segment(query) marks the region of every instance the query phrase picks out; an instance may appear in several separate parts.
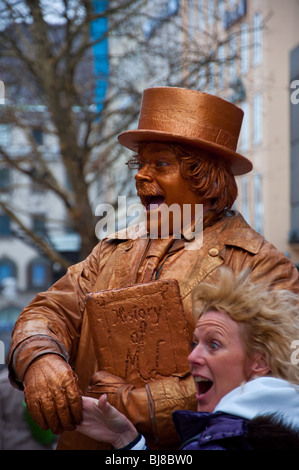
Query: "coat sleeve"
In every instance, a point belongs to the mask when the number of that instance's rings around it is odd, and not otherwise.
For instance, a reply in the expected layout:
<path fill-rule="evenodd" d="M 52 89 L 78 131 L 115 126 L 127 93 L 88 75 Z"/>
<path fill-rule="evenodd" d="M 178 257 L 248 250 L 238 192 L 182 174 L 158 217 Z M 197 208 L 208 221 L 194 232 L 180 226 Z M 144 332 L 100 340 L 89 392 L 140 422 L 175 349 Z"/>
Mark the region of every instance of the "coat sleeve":
<path fill-rule="evenodd" d="M 225 265 L 232 269 L 235 274 L 247 268 L 251 269 L 251 280 L 255 283 L 264 284 L 266 288 L 275 289 L 287 289 L 299 295 L 299 275 L 298 270 L 294 264 L 285 255 L 269 242 L 264 241 L 256 252 L 252 252 L 242 247 L 231 246 L 227 245 L 225 251 L 224 259 Z"/>
<path fill-rule="evenodd" d="M 109 244 L 100 242 L 86 260 L 70 267 L 65 275 L 59 280 L 47 291 L 39 293 L 21 313 L 15 325 L 12 335 L 9 357 L 9 377 L 12 384 L 21 389 L 23 378 L 28 367 L 39 356 L 46 354 L 56 354 L 60 356 L 71 364 L 75 357 L 85 306 L 85 297 L 92 289 L 98 274 L 104 263 L 105 258 L 109 249 Z"/>
<path fill-rule="evenodd" d="M 299 292 L 299 275 L 298 270 L 291 260 L 270 243 L 265 240 L 259 254 L 255 258 L 253 265 L 253 270 L 252 274 L 254 283 L 263 283 L 273 289 L 286 289 L 298 294 Z"/>

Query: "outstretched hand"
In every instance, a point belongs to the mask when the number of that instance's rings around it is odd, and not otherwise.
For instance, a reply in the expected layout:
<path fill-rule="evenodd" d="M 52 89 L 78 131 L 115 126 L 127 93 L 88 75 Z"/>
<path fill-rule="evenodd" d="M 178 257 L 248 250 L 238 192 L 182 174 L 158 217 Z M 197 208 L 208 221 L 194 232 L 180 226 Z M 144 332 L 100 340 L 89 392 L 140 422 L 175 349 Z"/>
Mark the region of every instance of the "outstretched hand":
<path fill-rule="evenodd" d="M 121 413 L 118 410 L 108 403 L 106 395 L 101 395 L 99 400 L 89 397 L 82 397 L 83 403 L 83 419 L 80 425 L 76 426 L 76 430 L 98 441 L 109 443 L 115 448 L 122 448 L 132 441 L 137 437 L 138 433 L 133 424 Z"/>

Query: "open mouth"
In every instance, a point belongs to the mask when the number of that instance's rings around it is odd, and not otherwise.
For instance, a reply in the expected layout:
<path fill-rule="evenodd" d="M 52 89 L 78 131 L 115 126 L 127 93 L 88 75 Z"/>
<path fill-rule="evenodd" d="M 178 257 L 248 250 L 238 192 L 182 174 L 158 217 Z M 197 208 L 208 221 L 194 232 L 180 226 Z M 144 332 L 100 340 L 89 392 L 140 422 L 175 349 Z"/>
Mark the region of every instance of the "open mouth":
<path fill-rule="evenodd" d="M 194 377 L 194 378 L 196 385 L 197 391 L 197 395 L 200 396 L 204 395 L 210 390 L 213 385 L 213 382 L 210 380 L 203 377 L 198 376 Z"/>
<path fill-rule="evenodd" d="M 155 209 L 165 202 L 165 200 L 164 196 L 160 195 L 147 195 L 142 198 L 143 201 L 142 201 L 146 209 L 146 211 L 150 211 Z"/>

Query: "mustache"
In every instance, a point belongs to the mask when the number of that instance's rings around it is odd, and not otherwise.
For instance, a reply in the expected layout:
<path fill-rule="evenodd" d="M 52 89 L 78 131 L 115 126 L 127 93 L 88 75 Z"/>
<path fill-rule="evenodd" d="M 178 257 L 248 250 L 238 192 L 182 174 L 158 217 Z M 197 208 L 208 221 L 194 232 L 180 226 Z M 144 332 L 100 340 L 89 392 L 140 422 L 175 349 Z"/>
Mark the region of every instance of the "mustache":
<path fill-rule="evenodd" d="M 137 191 L 137 195 L 140 197 L 155 196 L 163 196 L 161 192 L 155 187 L 155 185 L 147 183 L 137 183 L 136 186 Z"/>

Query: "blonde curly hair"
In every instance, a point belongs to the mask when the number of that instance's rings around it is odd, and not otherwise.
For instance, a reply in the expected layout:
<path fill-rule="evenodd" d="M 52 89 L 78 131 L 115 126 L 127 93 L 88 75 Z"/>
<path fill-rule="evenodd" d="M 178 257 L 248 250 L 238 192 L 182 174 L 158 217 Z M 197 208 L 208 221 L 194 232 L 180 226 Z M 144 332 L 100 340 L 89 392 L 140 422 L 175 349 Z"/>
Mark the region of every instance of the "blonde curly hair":
<path fill-rule="evenodd" d="M 299 384 L 299 365 L 292 361 L 292 345 L 294 341 L 299 341 L 299 296 L 287 290 L 271 290 L 262 284 L 254 284 L 250 279 L 250 271 L 246 270 L 236 275 L 229 269 L 224 267 L 219 269 L 219 282 L 215 284 L 203 283 L 193 291 L 193 305 L 194 313 L 197 319 L 207 311 L 215 311 L 226 312 L 233 321 L 241 324 L 241 336 L 247 356 L 251 358 L 257 353 L 262 354 L 270 369 L 269 375 L 287 380 L 293 383 Z"/>

